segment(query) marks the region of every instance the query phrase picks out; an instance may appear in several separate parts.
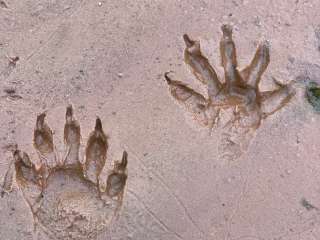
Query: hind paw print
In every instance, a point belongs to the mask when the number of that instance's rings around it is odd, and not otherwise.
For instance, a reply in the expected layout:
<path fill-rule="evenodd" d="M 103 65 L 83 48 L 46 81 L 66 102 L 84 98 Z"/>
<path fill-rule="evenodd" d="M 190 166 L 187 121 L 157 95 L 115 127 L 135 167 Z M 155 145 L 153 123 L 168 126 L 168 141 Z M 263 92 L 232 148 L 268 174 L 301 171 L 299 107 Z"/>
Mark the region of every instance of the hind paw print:
<path fill-rule="evenodd" d="M 30 159 L 27 153 L 19 150 L 17 146 L 13 149 L 13 161 L 5 177 L 3 185 L 3 191 L 10 191 L 14 174 L 17 183 L 33 215 L 36 230 L 42 231 L 52 239 L 96 239 L 98 235 L 108 231 L 109 226 L 117 215 L 122 204 L 124 191 L 126 184 L 128 155 L 125 150 L 121 161 L 116 161 L 108 176 L 105 190 L 100 184 L 99 177 L 105 165 L 108 146 L 108 139 L 104 132 L 100 118 L 96 119 L 95 126 L 88 139 L 85 151 L 84 162 L 80 162 L 79 157 L 80 140 L 81 138 L 80 125 L 74 117 L 72 106 L 68 106 L 66 112 L 66 121 L 64 129 L 65 155 L 59 158 L 54 144 L 52 131 L 45 120 L 47 114 L 43 113 L 37 116 L 36 125 L 34 131 L 34 147 L 40 157 L 40 165 L 35 165 Z"/>
<path fill-rule="evenodd" d="M 261 42 L 250 64 L 242 70 L 238 69 L 236 50 L 235 44 L 232 37 L 232 28 L 229 24 L 221 26 L 222 36 L 220 43 L 221 64 L 224 69 L 224 79 L 222 82 L 206 57 L 202 54 L 199 41 L 193 40 L 185 33 L 183 37 L 186 47 L 184 53 L 184 61 L 189 67 L 194 76 L 207 87 L 207 94 L 204 96 L 182 82 L 171 78 L 168 72 L 164 75 L 169 87 L 170 92 L 175 101 L 189 113 L 196 122 L 200 125 L 211 129 L 218 126 L 240 135 L 244 135 L 248 132 L 256 129 L 260 126 L 261 121 L 279 110 L 286 105 L 295 94 L 292 84 L 282 84 L 274 79 L 277 89 L 270 91 L 262 92 L 258 89 L 263 74 L 267 68 L 270 60 L 269 45 L 267 41 Z"/>

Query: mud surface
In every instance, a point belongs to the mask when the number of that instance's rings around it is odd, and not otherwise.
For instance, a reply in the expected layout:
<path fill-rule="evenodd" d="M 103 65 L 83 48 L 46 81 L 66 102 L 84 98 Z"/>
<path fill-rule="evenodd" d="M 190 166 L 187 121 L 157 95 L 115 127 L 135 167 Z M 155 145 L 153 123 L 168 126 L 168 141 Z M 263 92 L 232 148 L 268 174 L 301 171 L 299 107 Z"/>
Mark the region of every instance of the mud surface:
<path fill-rule="evenodd" d="M 128 177 L 119 219 L 110 225 L 108 235 L 112 240 L 129 239 L 174 239 L 279 240 L 302 240 L 317 239 L 320 234 L 320 168 L 319 115 L 306 99 L 305 87 L 311 82 L 320 83 L 319 14 L 320 4 L 318 0 L 252 1 L 244 0 L 222 1 L 94 1 L 74 0 L 36 1 L 0 0 L 0 176 L 3 180 L 12 160 L 11 147 L 17 143 L 22 150 L 28 153 L 33 162 L 38 163 L 39 159 L 33 147 L 33 133 L 37 116 L 47 110 L 47 121 L 53 131 L 54 140 L 59 152 L 63 152 L 64 116 L 66 106 L 73 103 L 75 115 L 81 126 L 81 138 L 80 155 L 84 155 L 84 150 L 95 120 L 99 116 L 109 143 L 106 164 L 100 175 L 105 184 L 114 160 L 120 160 L 124 150 L 128 151 Z M 225 23 L 233 25 L 233 39 L 236 46 L 239 66 L 246 66 L 252 59 L 255 51 L 262 40 L 270 40 L 270 63 L 263 76 L 260 87 L 261 91 L 275 90 L 274 78 L 284 84 L 294 81 L 295 95 L 286 106 L 264 120 L 251 139 L 246 152 L 231 160 L 222 158 L 219 146 L 222 140 L 220 136 L 194 124 L 172 100 L 163 74 L 173 69 L 174 75 L 203 95 L 208 91 L 196 81 L 183 62 L 185 45 L 182 36 L 187 34 L 194 39 L 200 40 L 202 51 L 216 71 L 219 78 L 223 79 L 224 74 L 219 49 L 221 37 L 221 25 Z M 16 183 L 11 192 L 0 198 L 0 239 L 34 239 L 33 216 Z M 42 234 L 39 239 L 50 239 L 49 234 Z M 90 211 L 87 206 L 83 206 L 78 212 Z M 96 239 L 106 239 L 104 233 Z M 77 201 L 71 198 L 70 203 Z"/>

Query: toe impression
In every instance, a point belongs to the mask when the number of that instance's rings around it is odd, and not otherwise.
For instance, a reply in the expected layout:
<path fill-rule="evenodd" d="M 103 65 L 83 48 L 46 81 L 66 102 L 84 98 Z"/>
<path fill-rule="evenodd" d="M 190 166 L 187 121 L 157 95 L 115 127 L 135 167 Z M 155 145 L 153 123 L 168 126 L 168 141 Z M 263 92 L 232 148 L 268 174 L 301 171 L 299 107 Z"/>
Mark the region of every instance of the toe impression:
<path fill-rule="evenodd" d="M 43 163 L 49 168 L 53 168 L 56 164 L 57 162 L 56 155 L 54 149 L 53 136 L 52 131 L 45 121 L 46 113 L 44 112 L 37 116 L 36 125 L 34 131 L 34 146 L 38 153 L 41 161 Z"/>
<path fill-rule="evenodd" d="M 128 155 L 126 151 L 124 151 L 123 154 L 121 162 L 116 161 L 114 167 L 113 171 L 111 173 L 108 177 L 107 182 L 107 187 L 106 191 L 108 196 L 113 197 L 117 197 L 117 198 L 122 200 L 122 197 L 124 189 L 126 184 L 127 176 L 127 171 Z"/>
<path fill-rule="evenodd" d="M 107 138 L 103 130 L 101 121 L 99 117 L 97 117 L 94 131 L 90 134 L 87 144 L 86 149 L 85 162 L 83 167 L 84 171 L 84 174 L 87 179 L 94 183 L 99 183 L 98 179 L 101 172 L 106 162 L 106 156 L 108 147 Z"/>
<path fill-rule="evenodd" d="M 74 119 L 72 105 L 69 105 L 66 110 L 66 122 L 64 128 L 64 140 L 66 149 L 65 150 L 65 156 L 63 160 L 62 164 L 73 165 L 78 165 L 79 163 L 79 154 L 80 142 L 81 136 L 80 125 L 77 120 Z"/>

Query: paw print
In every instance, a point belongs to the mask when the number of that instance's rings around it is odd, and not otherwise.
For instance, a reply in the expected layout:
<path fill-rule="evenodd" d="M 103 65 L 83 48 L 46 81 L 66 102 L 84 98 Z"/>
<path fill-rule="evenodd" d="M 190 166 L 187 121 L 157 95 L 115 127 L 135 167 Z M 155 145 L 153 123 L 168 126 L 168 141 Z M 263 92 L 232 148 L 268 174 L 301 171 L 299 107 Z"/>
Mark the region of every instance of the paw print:
<path fill-rule="evenodd" d="M 169 75 L 170 72 L 165 73 L 165 78 L 169 86 L 170 93 L 177 103 L 186 110 L 199 125 L 207 127 L 211 130 L 215 127 L 220 126 L 223 130 L 221 148 L 222 154 L 229 151 L 231 155 L 238 157 L 247 145 L 251 135 L 260 126 L 261 121 L 279 110 L 288 103 L 295 93 L 291 83 L 287 84 L 283 84 L 274 79 L 277 89 L 270 91 L 260 92 L 259 86 L 262 76 L 270 62 L 269 45 L 267 41 L 262 42 L 258 47 L 251 63 L 243 69 L 239 70 L 237 64 L 236 48 L 232 36 L 232 27 L 229 25 L 223 25 L 221 29 L 223 34 L 220 42 L 221 64 L 224 69 L 224 81 L 220 81 L 216 72 L 206 57 L 202 54 L 199 41 L 192 40 L 187 34 L 182 35 L 186 46 L 184 53 L 184 61 L 190 68 L 194 76 L 203 84 L 207 87 L 207 96 L 204 96 L 181 81 L 173 80 Z"/>
<path fill-rule="evenodd" d="M 116 218 L 122 204 L 127 177 L 127 162 L 128 156 L 126 151 L 123 152 L 122 160 L 115 162 L 113 169 L 108 176 L 105 190 L 99 180 L 101 172 L 105 165 L 108 146 L 107 137 L 103 130 L 101 120 L 97 117 L 94 129 L 88 139 L 85 151 L 84 162 L 79 160 L 79 152 L 81 136 L 79 122 L 74 118 L 72 105 L 66 108 L 66 121 L 64 129 L 65 155 L 61 158 L 59 157 L 54 144 L 52 131 L 45 121 L 46 113 L 38 115 L 34 132 L 33 145 L 40 158 L 40 165 L 33 164 L 26 152 L 20 151 L 16 145 L 13 150 L 13 161 L 5 177 L 3 191 L 10 191 L 14 172 L 16 181 L 33 215 L 36 232 L 41 232 L 53 239 L 96 239 L 98 235 L 106 233 L 110 225 Z"/>

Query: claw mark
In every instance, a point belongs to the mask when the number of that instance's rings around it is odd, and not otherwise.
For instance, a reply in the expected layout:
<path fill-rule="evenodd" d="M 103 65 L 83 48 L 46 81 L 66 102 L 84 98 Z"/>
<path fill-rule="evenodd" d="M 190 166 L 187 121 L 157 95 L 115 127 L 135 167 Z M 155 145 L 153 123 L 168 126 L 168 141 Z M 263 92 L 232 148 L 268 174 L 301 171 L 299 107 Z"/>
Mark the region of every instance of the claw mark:
<path fill-rule="evenodd" d="M 270 61 L 270 47 L 268 42 L 264 41 L 260 43 L 250 64 L 241 71 L 238 70 L 236 48 L 232 36 L 232 28 L 229 24 L 221 26 L 222 36 L 220 43 L 221 63 L 224 69 L 224 81 L 219 80 L 214 69 L 210 64 L 207 58 L 202 54 L 199 41 L 192 40 L 187 34 L 182 35 L 186 46 L 184 53 L 184 61 L 190 67 L 191 71 L 198 80 L 207 86 L 208 92 L 208 99 L 180 81 L 172 80 L 168 75 L 169 71 L 164 75 L 173 99 L 182 107 L 202 126 L 208 127 L 210 131 L 220 123 L 226 123 L 222 128 L 225 135 L 230 135 L 234 139 L 238 139 L 240 144 L 235 152 L 231 154 L 233 159 L 238 157 L 246 150 L 243 146 L 248 146 L 253 135 L 252 134 L 260 125 L 262 120 L 276 112 L 286 105 L 295 94 L 292 84 L 284 84 L 277 82 L 278 88 L 272 91 L 260 92 L 259 85 L 263 74 L 267 68 Z M 246 139 L 247 143 L 243 143 L 242 139 Z M 229 114 L 231 109 L 234 114 Z M 231 141 L 227 141 L 237 144 L 237 142 Z M 226 155 L 221 152 L 221 156 Z M 229 148 L 227 143 L 226 147 Z"/>
<path fill-rule="evenodd" d="M 60 158 L 53 140 L 53 134 L 45 119 L 47 113 L 38 114 L 34 131 L 33 144 L 39 155 L 41 162 L 39 166 L 35 165 L 26 153 L 19 150 L 17 146 L 12 147 L 13 159 L 5 176 L 1 194 L 2 196 L 11 189 L 15 171 L 15 179 L 32 214 L 34 222 L 34 237 L 41 231 L 51 239 L 84 240 L 92 240 L 97 239 L 98 235 L 108 232 L 110 227 L 116 219 L 115 217 L 121 207 L 126 183 L 128 154 L 124 151 L 122 161 L 116 162 L 112 174 L 108 175 L 109 188 L 107 193 L 101 191 L 98 180 L 102 169 L 106 163 L 107 138 L 103 130 L 100 118 L 96 119 L 95 127 L 88 140 L 86 151 L 86 160 L 83 165 L 79 160 L 80 130 L 80 125 L 74 117 L 73 109 L 70 104 L 66 110 L 66 115 L 64 133 L 64 138 L 66 149 L 66 153 L 63 159 Z"/>

